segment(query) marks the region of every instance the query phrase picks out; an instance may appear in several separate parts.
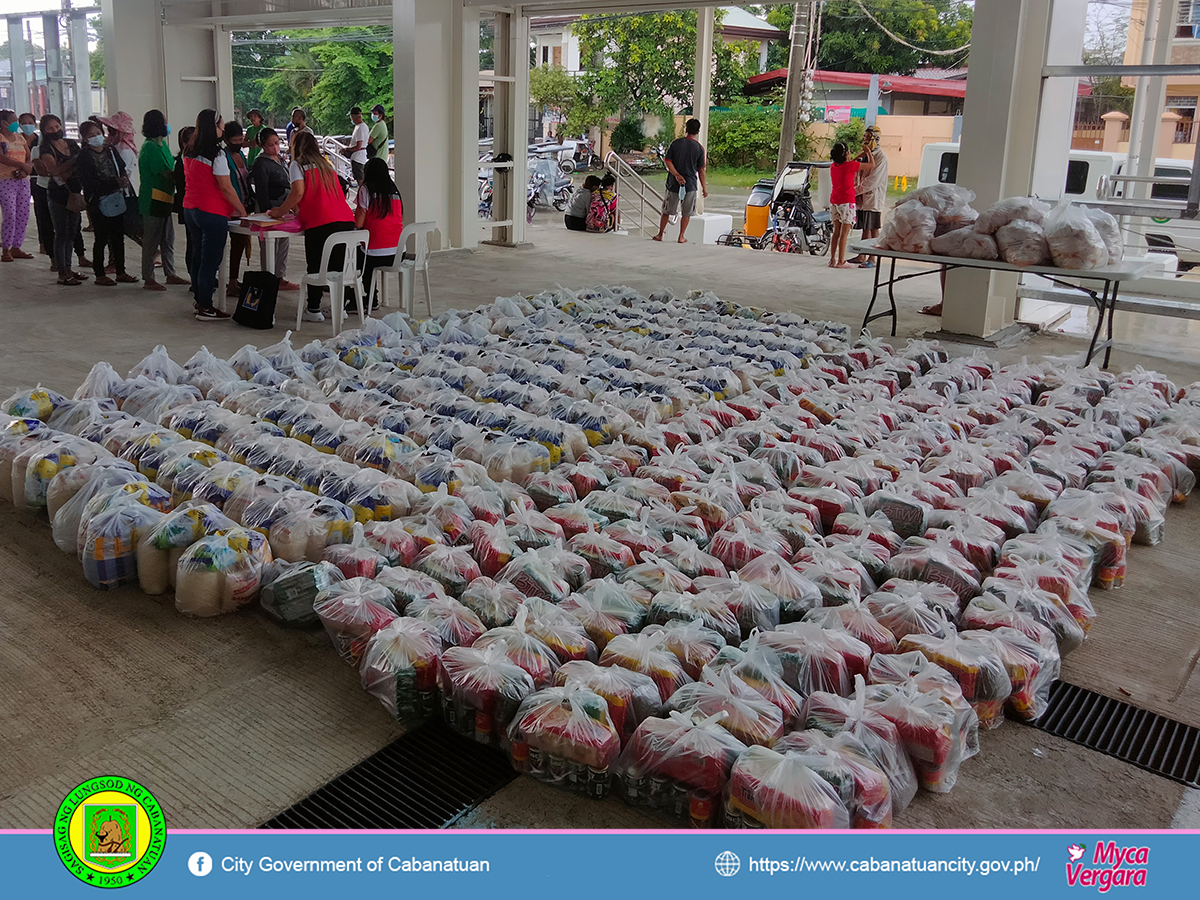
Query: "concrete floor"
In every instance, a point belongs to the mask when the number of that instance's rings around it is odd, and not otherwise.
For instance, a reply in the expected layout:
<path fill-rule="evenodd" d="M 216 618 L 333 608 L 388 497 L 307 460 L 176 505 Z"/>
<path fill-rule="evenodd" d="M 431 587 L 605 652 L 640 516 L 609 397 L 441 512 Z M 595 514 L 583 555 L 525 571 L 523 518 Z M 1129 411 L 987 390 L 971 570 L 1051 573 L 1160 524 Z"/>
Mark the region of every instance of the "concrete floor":
<path fill-rule="evenodd" d="M 258 824 L 389 742 L 399 733 L 379 704 L 360 690 L 356 673 L 331 653 L 322 634 L 286 632 L 252 612 L 206 621 L 184 620 L 166 600 L 147 598 L 133 587 L 101 594 L 89 588 L 76 564 L 53 547 L 46 522 L 7 507 L 0 509 L 0 677 L 7 686 L 0 705 L 0 827 L 46 827 L 67 790 L 86 776 L 113 771 L 137 778 L 162 799 L 172 827 L 244 827 Z M 435 310 L 469 308 L 498 296 L 553 287 L 621 283 L 643 290 L 706 288 L 727 299 L 856 324 L 871 289 L 869 271 L 830 271 L 822 260 L 697 245 L 657 244 L 635 236 L 573 234 L 540 212 L 527 249 L 486 248 L 437 254 L 431 265 Z M 0 396 L 35 382 L 70 393 L 100 358 L 124 372 L 160 342 L 181 362 L 203 345 L 224 357 L 246 342 L 265 344 L 282 338 L 283 327 L 267 333 L 195 322 L 185 289 L 153 294 L 137 286 L 58 288 L 44 259 L 0 265 Z M 957 789 L 947 797 L 920 796 L 896 824 L 910 827 L 1197 827 L 1196 792 L 1031 729 L 1009 724 L 984 737 L 982 754 L 965 765 Z M 1189 583 L 1200 522 L 1195 506 L 1170 510 L 1164 546 L 1133 549 L 1126 588 L 1092 595 L 1100 616 L 1089 641 L 1064 667 L 1068 680 L 1200 726 L 1200 683 L 1193 669 L 1200 650 L 1200 618 Z M 662 824 L 613 800 L 597 805 L 520 778 L 458 823 L 464 827 L 635 827 Z M 1183 385 L 1200 378 L 1195 336 L 1174 321 L 1118 313 L 1113 368 L 1154 367 Z M 937 327 L 919 308 L 937 299 L 937 279 L 909 281 L 900 296 L 899 341 Z M 1087 343 L 1077 336 L 1040 335 L 993 355 L 1003 360 L 1080 354 Z M 329 326 L 309 325 L 298 338 L 328 337 Z M 292 253 L 292 273 L 303 267 L 298 246 Z"/>

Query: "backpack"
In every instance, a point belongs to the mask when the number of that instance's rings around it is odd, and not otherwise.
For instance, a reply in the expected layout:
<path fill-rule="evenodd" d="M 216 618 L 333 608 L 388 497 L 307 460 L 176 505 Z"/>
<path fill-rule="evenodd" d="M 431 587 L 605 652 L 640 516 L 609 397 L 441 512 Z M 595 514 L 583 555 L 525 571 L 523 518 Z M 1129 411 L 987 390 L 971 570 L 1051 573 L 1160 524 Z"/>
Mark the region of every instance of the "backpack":
<path fill-rule="evenodd" d="M 609 229 L 610 209 L 601 191 L 594 191 L 590 200 L 586 217 L 586 227 L 588 232 L 604 232 Z"/>
<path fill-rule="evenodd" d="M 241 288 L 237 306 L 232 316 L 233 321 L 244 326 L 257 329 L 271 329 L 274 324 L 274 316 L 280 282 L 280 278 L 272 273 L 264 271 L 245 272 L 241 282 Z"/>

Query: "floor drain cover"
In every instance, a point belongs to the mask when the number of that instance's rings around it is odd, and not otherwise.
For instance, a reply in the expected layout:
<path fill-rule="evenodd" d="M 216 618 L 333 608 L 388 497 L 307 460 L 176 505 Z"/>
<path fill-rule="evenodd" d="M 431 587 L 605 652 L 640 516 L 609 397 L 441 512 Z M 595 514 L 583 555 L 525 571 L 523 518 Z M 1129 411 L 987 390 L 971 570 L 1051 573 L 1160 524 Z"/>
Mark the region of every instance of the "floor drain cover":
<path fill-rule="evenodd" d="M 1033 724 L 1042 730 L 1176 781 L 1195 787 L 1200 786 L 1200 730 L 1098 693 L 1059 681 L 1052 686 L 1049 705 L 1042 717 Z"/>
<path fill-rule="evenodd" d="M 262 825 L 269 829 L 428 829 L 445 827 L 517 777 L 503 753 L 455 734 L 440 722 L 432 721 L 408 733 Z"/>

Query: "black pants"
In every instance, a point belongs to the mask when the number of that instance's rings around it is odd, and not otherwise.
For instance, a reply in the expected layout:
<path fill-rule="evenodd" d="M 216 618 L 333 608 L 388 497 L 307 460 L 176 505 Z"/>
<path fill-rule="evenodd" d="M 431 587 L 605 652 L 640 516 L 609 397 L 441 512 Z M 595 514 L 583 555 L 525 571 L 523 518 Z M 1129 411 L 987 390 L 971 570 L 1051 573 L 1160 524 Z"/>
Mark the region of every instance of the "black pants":
<path fill-rule="evenodd" d="M 323 251 L 326 240 L 332 235 L 341 232 L 354 230 L 355 226 L 352 222 L 334 222 L 306 229 L 304 233 L 307 274 L 317 274 L 320 270 Z M 307 302 L 308 309 L 315 312 L 320 310 L 322 289 L 311 285 L 308 289 Z M 331 254 L 329 265 L 330 271 L 338 271 L 344 264 L 344 248 L 339 247 Z"/>
<path fill-rule="evenodd" d="M 31 187 L 33 196 L 35 217 L 39 242 L 44 250 L 53 257 L 55 241 L 55 229 L 53 217 L 51 213 L 47 188 L 39 187 L 35 180 Z M 86 251 L 81 230 L 76 229 L 72 242 L 76 255 L 81 258 L 86 257 Z"/>
<path fill-rule="evenodd" d="M 395 254 L 381 255 L 369 255 L 360 249 L 358 253 L 358 267 L 361 273 L 361 280 L 363 285 L 365 298 L 364 311 L 369 312 L 375 303 L 371 290 L 373 275 L 376 269 L 392 265 L 395 260 Z M 346 301 L 347 309 L 353 305 L 353 292 L 347 292 Z"/>
<path fill-rule="evenodd" d="M 193 243 L 191 230 L 186 228 L 183 212 L 178 212 L 178 224 L 184 226 L 183 230 L 185 235 L 185 268 L 188 274 L 189 278 L 195 278 L 192 274 L 193 258 Z"/>
<path fill-rule="evenodd" d="M 568 214 L 564 216 L 565 225 L 568 230 L 579 231 L 586 231 L 586 218 L 574 216 Z"/>
<path fill-rule="evenodd" d="M 111 253 L 111 264 L 115 267 L 117 274 L 125 274 L 125 246 L 124 215 L 108 217 L 103 215 L 98 206 L 90 209 L 94 235 L 93 267 L 96 278 L 101 280 L 105 275 L 105 248 Z"/>

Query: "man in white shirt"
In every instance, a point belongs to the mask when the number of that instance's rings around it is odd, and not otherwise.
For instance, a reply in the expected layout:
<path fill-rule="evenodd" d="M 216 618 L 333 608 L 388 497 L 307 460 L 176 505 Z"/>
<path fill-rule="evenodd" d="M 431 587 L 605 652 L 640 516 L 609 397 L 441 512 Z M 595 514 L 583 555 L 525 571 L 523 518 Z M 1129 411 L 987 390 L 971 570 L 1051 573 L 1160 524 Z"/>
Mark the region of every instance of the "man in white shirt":
<path fill-rule="evenodd" d="M 365 167 L 368 157 L 366 148 L 370 139 L 370 130 L 364 121 L 361 108 L 355 105 L 349 113 L 354 126 L 351 138 L 351 145 L 349 149 L 353 175 L 356 183 L 361 185 L 364 179 Z"/>

